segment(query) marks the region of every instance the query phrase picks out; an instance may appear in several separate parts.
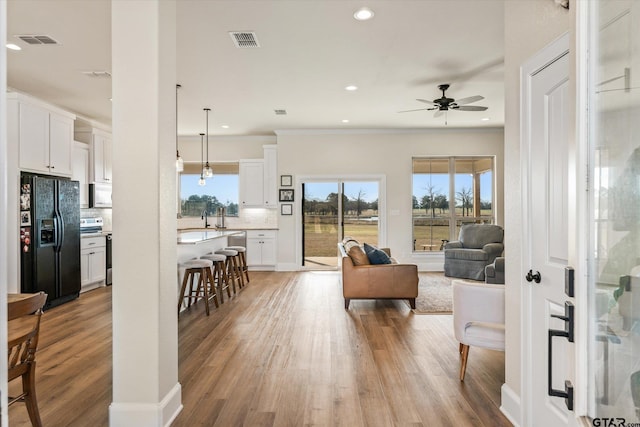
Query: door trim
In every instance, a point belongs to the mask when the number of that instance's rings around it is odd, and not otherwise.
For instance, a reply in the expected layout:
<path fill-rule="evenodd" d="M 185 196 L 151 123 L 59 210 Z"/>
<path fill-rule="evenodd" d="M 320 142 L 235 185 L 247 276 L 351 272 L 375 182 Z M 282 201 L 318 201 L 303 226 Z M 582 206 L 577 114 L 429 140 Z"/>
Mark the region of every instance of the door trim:
<path fill-rule="evenodd" d="M 387 247 L 387 220 L 386 197 L 386 176 L 381 174 L 358 174 L 354 175 L 299 175 L 295 177 L 295 186 L 296 190 L 300 195 L 298 203 L 302 204 L 302 182 L 319 182 L 334 181 L 338 182 L 349 181 L 377 181 L 379 186 L 378 214 L 379 222 L 379 226 L 378 247 Z M 297 269 L 302 271 L 302 249 L 301 245 L 302 241 L 302 209 L 294 209 L 295 232 L 295 252 Z M 337 246 L 336 248 L 336 257 L 337 255 Z"/>
<path fill-rule="evenodd" d="M 520 68 L 520 115 L 521 119 L 520 138 L 521 192 L 522 219 L 521 239 L 522 245 L 519 273 L 526 271 L 532 263 L 531 257 L 532 251 L 531 244 L 528 239 L 532 232 L 531 227 L 532 222 L 531 211 L 531 183 L 529 176 L 531 169 L 531 134 L 533 126 L 531 118 L 531 88 L 533 78 L 540 72 L 561 58 L 569 54 L 570 44 L 570 36 L 567 31 L 526 61 Z M 523 280 L 525 275 L 519 274 L 519 280 L 515 283 L 521 288 L 521 297 L 520 304 L 521 308 L 520 337 L 522 337 L 521 346 L 521 408 L 520 419 L 525 427 L 533 424 L 533 374 L 531 370 L 532 362 L 531 355 L 533 351 L 530 332 L 533 319 L 531 319 L 532 307 L 533 288 Z"/>

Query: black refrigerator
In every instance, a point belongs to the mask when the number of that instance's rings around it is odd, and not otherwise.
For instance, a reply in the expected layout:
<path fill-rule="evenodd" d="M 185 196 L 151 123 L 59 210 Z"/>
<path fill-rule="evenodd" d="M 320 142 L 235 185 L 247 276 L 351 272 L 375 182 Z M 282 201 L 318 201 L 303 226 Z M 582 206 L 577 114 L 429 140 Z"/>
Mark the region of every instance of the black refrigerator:
<path fill-rule="evenodd" d="M 21 293 L 29 293 L 43 291 L 48 294 L 46 309 L 77 298 L 81 289 L 80 254 L 80 221 L 79 182 L 61 178 L 21 173 L 20 202 Z"/>

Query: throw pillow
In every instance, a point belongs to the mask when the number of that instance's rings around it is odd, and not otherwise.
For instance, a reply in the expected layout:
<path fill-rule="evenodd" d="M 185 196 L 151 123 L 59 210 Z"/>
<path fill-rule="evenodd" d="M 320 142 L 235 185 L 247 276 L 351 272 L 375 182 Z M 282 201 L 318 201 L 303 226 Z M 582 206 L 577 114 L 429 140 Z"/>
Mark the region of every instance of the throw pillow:
<path fill-rule="evenodd" d="M 371 245 L 364 243 L 364 250 L 369 260 L 370 264 L 392 264 L 390 257 L 383 251 Z"/>
<path fill-rule="evenodd" d="M 368 257 L 360 246 L 356 245 L 349 248 L 348 254 L 352 261 L 354 266 L 365 265 L 369 265 L 370 263 Z"/>

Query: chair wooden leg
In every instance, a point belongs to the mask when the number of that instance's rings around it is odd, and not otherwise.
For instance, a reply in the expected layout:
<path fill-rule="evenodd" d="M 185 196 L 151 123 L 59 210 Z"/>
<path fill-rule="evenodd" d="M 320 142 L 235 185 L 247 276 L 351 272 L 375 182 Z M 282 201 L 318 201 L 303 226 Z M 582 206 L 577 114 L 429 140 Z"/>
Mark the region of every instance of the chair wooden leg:
<path fill-rule="evenodd" d="M 212 272 L 211 268 L 206 268 L 207 279 L 208 279 L 210 285 L 209 289 L 209 293 L 207 297 L 207 307 L 208 305 L 208 301 L 209 299 L 213 299 L 216 308 L 220 307 L 219 306 L 214 276 Z M 207 283 L 205 283 L 205 287 L 207 287 Z"/>
<path fill-rule="evenodd" d="M 30 369 L 22 377 L 23 391 L 25 395 L 24 399 L 30 420 L 33 427 L 42 427 L 42 423 L 40 417 L 37 402 L 35 383 L 35 373 L 36 365 L 35 361 L 30 364 Z"/>
<path fill-rule="evenodd" d="M 463 348 L 463 344 L 461 343 L 459 343 L 459 353 L 462 354 Z"/>
<path fill-rule="evenodd" d="M 185 270 L 180 292 L 177 310 L 179 315 L 180 311 L 180 310 L 183 304 L 186 289 L 188 280 L 188 272 Z"/>
<path fill-rule="evenodd" d="M 237 256 L 232 258 L 232 261 L 234 273 L 238 281 L 240 289 L 241 287 L 242 289 L 245 285 L 244 278 L 239 261 L 239 256 Z"/>
<path fill-rule="evenodd" d="M 225 271 L 227 278 L 227 280 L 230 280 L 233 287 L 233 293 L 236 294 L 237 292 L 236 285 L 236 281 L 234 275 L 232 264 L 231 257 L 227 257 L 225 263 Z"/>
<path fill-rule="evenodd" d="M 248 267 L 246 263 L 246 256 L 245 252 L 241 252 L 240 254 L 242 271 L 243 272 L 246 279 L 246 283 L 249 283 L 250 281 L 248 273 Z"/>
<path fill-rule="evenodd" d="M 466 371 L 467 360 L 468 358 L 469 346 L 464 344 L 460 344 L 462 348 L 461 355 L 460 377 L 460 381 L 464 381 L 464 379 Z"/>
<path fill-rule="evenodd" d="M 210 313 L 209 306 L 209 293 L 208 289 L 206 268 L 202 268 L 204 269 L 200 269 L 199 278 L 199 285 L 198 296 L 202 290 L 205 303 L 205 312 L 208 317 Z"/>

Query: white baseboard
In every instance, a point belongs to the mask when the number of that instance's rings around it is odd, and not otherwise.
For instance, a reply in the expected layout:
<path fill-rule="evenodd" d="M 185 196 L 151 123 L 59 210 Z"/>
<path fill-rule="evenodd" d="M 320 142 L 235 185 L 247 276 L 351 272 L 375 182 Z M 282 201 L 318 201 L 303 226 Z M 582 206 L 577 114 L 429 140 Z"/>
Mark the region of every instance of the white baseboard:
<path fill-rule="evenodd" d="M 109 427 L 128 427 L 132 426 L 141 427 L 169 427 L 181 411 L 183 407 L 181 400 L 181 386 L 178 382 L 163 399 L 158 403 L 120 403 L 112 402 L 109 408 Z"/>
<path fill-rule="evenodd" d="M 515 427 L 519 427 L 522 423 L 521 416 L 522 411 L 521 408 L 521 401 L 519 396 L 505 383 L 501 388 L 501 403 L 500 410 Z"/>

